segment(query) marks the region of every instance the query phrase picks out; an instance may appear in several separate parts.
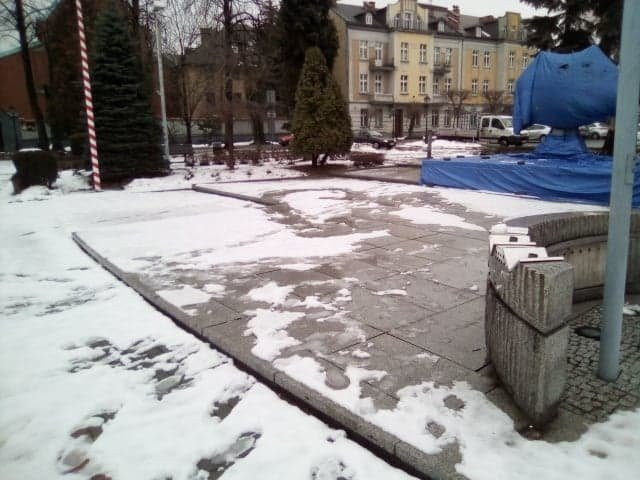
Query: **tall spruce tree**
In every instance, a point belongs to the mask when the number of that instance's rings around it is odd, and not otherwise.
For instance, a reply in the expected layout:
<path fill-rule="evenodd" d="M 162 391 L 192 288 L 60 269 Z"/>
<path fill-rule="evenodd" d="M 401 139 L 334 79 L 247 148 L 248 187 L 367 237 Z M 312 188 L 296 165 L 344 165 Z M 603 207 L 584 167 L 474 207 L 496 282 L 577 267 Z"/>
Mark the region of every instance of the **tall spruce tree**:
<path fill-rule="evenodd" d="M 622 5 L 622 0 L 521 0 L 521 2 L 537 8 L 547 9 L 548 14 L 544 16 L 536 16 L 529 20 L 527 25 L 529 32 L 527 39 L 528 44 L 543 50 L 553 50 L 559 52 L 570 52 L 580 50 L 596 43 L 608 55 L 616 60 L 618 52 L 620 36 Z"/>
<path fill-rule="evenodd" d="M 292 132 L 294 136 L 291 146 L 293 152 L 302 155 L 311 160 L 313 166 L 317 166 L 320 156 L 324 154 L 323 163 L 328 156 L 348 153 L 352 143 L 351 123 L 346 103 L 341 93 L 338 85 L 330 73 L 323 55 L 318 47 L 308 48 L 296 93 L 296 105 L 293 118 Z"/>
<path fill-rule="evenodd" d="M 110 2 L 103 8 L 97 19 L 94 45 L 95 49 L 92 74 L 97 140 L 103 181 L 118 180 L 143 176 L 165 175 L 168 171 L 168 166 L 162 157 L 160 145 L 160 128 L 153 117 L 140 59 L 135 55 L 128 24 L 115 2 Z"/>
<path fill-rule="evenodd" d="M 305 53 L 309 47 L 318 47 L 321 51 L 330 70 L 332 68 L 338 49 L 338 40 L 335 26 L 329 15 L 329 10 L 335 2 L 331 0 L 281 0 L 277 21 L 277 44 L 279 55 L 281 86 L 279 94 L 282 100 L 287 103 L 291 109 L 294 104 L 295 94 L 302 67 L 305 61 Z"/>

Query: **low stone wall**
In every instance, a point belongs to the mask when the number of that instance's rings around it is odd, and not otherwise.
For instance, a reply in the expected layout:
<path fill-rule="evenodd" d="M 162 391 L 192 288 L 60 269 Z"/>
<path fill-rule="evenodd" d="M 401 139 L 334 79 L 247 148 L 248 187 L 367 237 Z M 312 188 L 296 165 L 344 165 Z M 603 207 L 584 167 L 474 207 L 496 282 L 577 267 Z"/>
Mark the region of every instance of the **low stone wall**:
<path fill-rule="evenodd" d="M 488 355 L 498 375 L 518 406 L 528 415 L 535 426 L 543 426 L 556 415 L 559 401 L 566 382 L 568 329 L 567 325 L 573 301 L 602 297 L 605 272 L 608 212 L 589 212 L 525 217 L 513 220 L 506 226 L 494 229 L 490 238 L 489 268 L 485 320 L 486 340 Z M 640 212 L 634 211 L 631 224 L 627 287 L 627 293 L 640 293 Z"/>
<path fill-rule="evenodd" d="M 574 302 L 601 298 L 604 285 L 609 217 L 608 212 L 581 212 L 568 214 L 558 214 L 524 217 L 510 221 L 509 226 L 528 228 L 529 236 L 537 245 L 545 247 L 550 255 L 563 256 L 574 268 Z M 631 216 L 629 254 L 627 270 L 627 293 L 640 293 L 640 211 L 635 210 Z"/>

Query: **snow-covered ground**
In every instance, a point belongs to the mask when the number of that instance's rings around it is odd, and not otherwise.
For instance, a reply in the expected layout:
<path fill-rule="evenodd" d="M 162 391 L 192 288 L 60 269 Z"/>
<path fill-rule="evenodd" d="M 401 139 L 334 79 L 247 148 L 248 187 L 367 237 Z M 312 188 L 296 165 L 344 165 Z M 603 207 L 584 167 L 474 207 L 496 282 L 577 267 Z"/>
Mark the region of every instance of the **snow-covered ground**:
<path fill-rule="evenodd" d="M 17 197 L 11 196 L 8 175 L 12 168 L 7 162 L 0 162 L 0 216 L 3 226 L 0 232 L 0 276 L 2 283 L 0 305 L 0 479 L 106 478 L 139 480 L 164 478 L 183 479 L 225 478 L 399 479 L 408 477 L 312 417 L 287 404 L 254 379 L 235 368 L 229 359 L 180 329 L 94 263 L 71 241 L 70 232 L 79 228 L 215 210 L 217 197 L 186 192 L 162 193 L 105 192 L 98 194 L 88 192 L 66 193 L 33 187 Z M 62 183 L 69 186 L 76 181 L 65 173 Z"/>
<path fill-rule="evenodd" d="M 33 187 L 17 197 L 10 196 L 6 164 L 0 162 L 0 217 L 3 221 L 0 272 L 3 282 L 0 351 L 0 478 L 57 478 L 77 467 L 79 479 L 102 473 L 115 478 L 208 478 L 204 471 L 226 469 L 224 478 L 388 479 L 405 477 L 336 432 L 278 399 L 273 393 L 240 371 L 225 357 L 179 329 L 87 258 L 70 240 L 70 232 L 78 230 L 119 266 L 132 271 L 170 258 L 200 269 L 233 262 L 263 262 L 267 251 L 271 260 L 303 270 L 319 259 L 352 252 L 361 240 L 387 235 L 385 230 L 320 237 L 302 236 L 257 205 L 191 192 L 139 193 L 128 191 L 66 193 Z M 297 304 L 290 296 L 292 286 L 271 282 L 251 290 L 248 297 L 271 305 L 255 310 L 247 328 L 256 340 L 254 355 L 273 361 L 277 368 L 371 422 L 430 454 L 456 443 L 462 456 L 456 470 L 472 479 L 634 478 L 640 470 L 640 410 L 615 414 L 606 422 L 592 426 L 578 441 L 552 444 L 524 439 L 514 429 L 511 419 L 465 382 L 441 387 L 427 381 L 398 390 L 399 403 L 392 409 L 379 409 L 362 393 L 360 381 L 384 378 L 385 372 L 350 365 L 345 372 L 350 381 L 346 389 L 329 388 L 325 369 L 314 358 L 279 355 L 293 341 L 283 329 L 309 307 L 336 313 L 351 294 L 346 287 L 329 303 L 312 296 Z M 400 185 L 334 179 L 309 182 L 305 180 L 228 186 L 246 194 L 260 195 L 285 188 L 285 201 L 310 223 L 322 225 L 328 216 L 347 214 L 352 207 L 345 190 L 368 196 L 354 207 L 375 209 L 377 198 L 428 191 L 472 211 L 498 216 L 560 210 L 568 205 L 522 198 Z M 406 204 L 395 214 L 418 224 L 483 229 L 480 225 L 457 223 L 464 219 L 433 206 Z M 184 306 L 221 294 L 225 287 L 213 281 L 202 290 L 178 288 L 162 292 L 164 297 Z M 445 400 L 454 396 L 462 407 L 450 409 Z M 377 295 L 405 295 L 399 290 L 380 290 Z M 75 180 L 66 173 L 61 183 L 72 186 Z M 368 352 L 356 351 L 354 358 L 366 358 Z M 588 206 L 569 204 L 574 209 L 593 209 Z M 149 179 L 147 189 L 156 190 Z"/>
<path fill-rule="evenodd" d="M 368 144 L 353 144 L 352 151 L 385 153 L 385 165 L 402 164 L 412 164 L 419 165 L 427 156 L 427 146 L 422 140 L 402 141 L 393 148 L 388 150 L 383 149 L 377 150 Z M 460 155 L 470 156 L 480 154 L 482 145 L 476 143 L 435 139 L 432 143 L 432 158 L 453 157 Z"/>
<path fill-rule="evenodd" d="M 138 192 L 184 188 L 190 188 L 193 183 L 211 183 L 254 180 L 287 178 L 305 176 L 305 174 L 295 170 L 289 169 L 286 161 L 278 161 L 271 159 L 262 162 L 258 165 L 243 164 L 237 163 L 235 170 L 230 170 L 224 165 L 199 166 L 187 168 L 181 163 L 172 163 L 172 174 L 166 177 L 150 179 L 137 179 L 128 184 L 125 188 L 133 192 Z"/>

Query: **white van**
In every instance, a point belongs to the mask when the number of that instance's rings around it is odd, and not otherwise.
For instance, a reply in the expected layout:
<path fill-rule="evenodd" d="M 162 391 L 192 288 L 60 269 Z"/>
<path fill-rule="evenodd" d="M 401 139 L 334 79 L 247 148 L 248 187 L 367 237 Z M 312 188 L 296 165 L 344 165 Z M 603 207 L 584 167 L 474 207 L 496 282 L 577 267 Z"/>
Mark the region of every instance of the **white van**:
<path fill-rule="evenodd" d="M 514 135 L 513 128 L 512 117 L 503 115 L 490 115 L 480 117 L 480 121 L 478 131 L 478 137 L 481 139 L 487 139 L 496 140 L 503 145 L 521 145 L 526 138 L 521 135 Z"/>

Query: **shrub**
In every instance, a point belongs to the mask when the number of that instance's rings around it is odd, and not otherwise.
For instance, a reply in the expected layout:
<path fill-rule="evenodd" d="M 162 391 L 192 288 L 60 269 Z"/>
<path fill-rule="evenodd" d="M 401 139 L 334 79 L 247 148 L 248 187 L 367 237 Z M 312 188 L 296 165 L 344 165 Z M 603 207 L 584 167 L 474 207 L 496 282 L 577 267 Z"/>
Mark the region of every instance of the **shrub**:
<path fill-rule="evenodd" d="M 355 167 L 356 166 L 367 166 L 382 165 L 384 161 L 384 153 L 364 152 L 351 152 L 351 159 Z"/>
<path fill-rule="evenodd" d="M 85 147 L 86 135 L 80 132 L 78 133 L 74 133 L 69 136 L 70 146 L 71 151 L 73 155 L 78 156 L 82 156 Z"/>
<path fill-rule="evenodd" d="M 14 193 L 18 193 L 32 185 L 44 185 L 50 188 L 58 176 L 56 158 L 52 152 L 36 150 L 31 151 L 24 151 L 15 153 L 13 157 L 13 161 L 16 171 L 12 178 L 14 189 Z"/>

